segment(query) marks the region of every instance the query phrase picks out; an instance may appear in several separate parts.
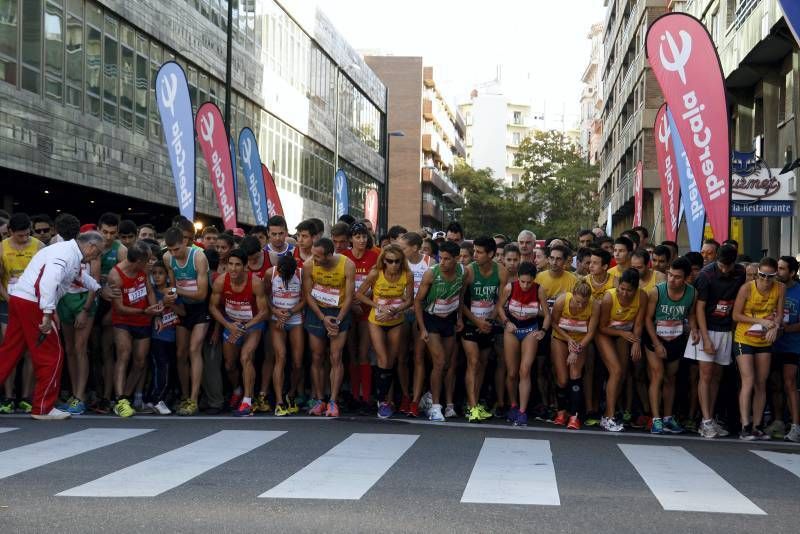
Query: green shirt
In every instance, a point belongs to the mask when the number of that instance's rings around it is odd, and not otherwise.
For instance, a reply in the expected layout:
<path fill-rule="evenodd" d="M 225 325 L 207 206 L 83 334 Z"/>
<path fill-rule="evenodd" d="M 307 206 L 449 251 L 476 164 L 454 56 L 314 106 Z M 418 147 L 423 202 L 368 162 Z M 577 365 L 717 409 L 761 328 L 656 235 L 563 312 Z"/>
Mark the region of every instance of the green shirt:
<path fill-rule="evenodd" d="M 433 281 L 425 299 L 425 311 L 430 314 L 442 316 L 447 316 L 458 311 L 459 305 L 459 297 L 463 286 L 464 272 L 464 267 L 460 264 L 457 265 L 455 276 L 452 280 L 446 280 L 441 272 L 441 266 L 438 264 L 431 268 L 433 275 Z"/>

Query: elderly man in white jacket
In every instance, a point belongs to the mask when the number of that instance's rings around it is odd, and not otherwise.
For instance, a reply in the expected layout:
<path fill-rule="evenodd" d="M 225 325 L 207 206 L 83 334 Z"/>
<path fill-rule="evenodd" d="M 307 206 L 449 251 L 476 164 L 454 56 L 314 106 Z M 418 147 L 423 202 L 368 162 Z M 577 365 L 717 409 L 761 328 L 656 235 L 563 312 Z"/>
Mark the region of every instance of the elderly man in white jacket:
<path fill-rule="evenodd" d="M 27 350 L 31 355 L 36 380 L 31 415 L 34 419 L 47 420 L 68 418 L 69 414 L 54 407 L 60 387 L 60 379 L 63 362 L 63 353 L 58 332 L 54 326 L 56 305 L 74 280 L 81 277 L 81 263 L 87 263 L 100 256 L 104 245 L 104 237 L 98 232 L 93 231 L 80 234 L 76 239 L 58 243 L 43 249 L 34 256 L 10 294 L 9 305 L 9 322 L 7 332 L 0 349 L 0 383 L 15 369 L 20 356 Z"/>

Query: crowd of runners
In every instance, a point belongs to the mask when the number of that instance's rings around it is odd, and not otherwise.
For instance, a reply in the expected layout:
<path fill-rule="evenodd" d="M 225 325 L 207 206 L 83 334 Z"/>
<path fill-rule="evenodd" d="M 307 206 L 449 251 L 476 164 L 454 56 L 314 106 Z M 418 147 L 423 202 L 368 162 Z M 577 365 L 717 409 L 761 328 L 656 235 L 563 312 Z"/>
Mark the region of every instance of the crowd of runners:
<path fill-rule="evenodd" d="M 40 419 L 59 419 L 91 412 L 128 417 L 143 413 L 190 415 L 227 413 L 239 417 L 262 413 L 282 417 L 302 413 L 329 418 L 348 413 L 389 417 L 422 417 L 439 422 L 461 417 L 475 423 L 491 420 L 524 426 L 535 420 L 575 429 L 593 425 L 610 432 L 637 429 L 655 434 L 695 432 L 708 439 L 738 432 L 740 439 L 784 439 L 800 442 L 797 375 L 800 361 L 800 287 L 795 257 L 750 259 L 740 254 L 736 241 L 705 241 L 701 250 L 680 255 L 676 242 L 651 243 L 643 226 L 609 237 L 599 228 L 539 241 L 528 229 L 512 237 L 487 233 L 468 241 L 458 222 L 438 232 L 391 227 L 386 236 L 376 236 L 369 221 L 345 216 L 325 234 L 321 219 L 304 220 L 291 233 L 283 216 L 270 217 L 268 225 L 222 232 L 207 226 L 198 234 L 192 221 L 177 216 L 169 229 L 137 224 L 110 212 L 89 223 L 62 212 L 57 218 L 0 213 L 0 329 L 4 338 L 0 351 L 0 414 L 28 412 Z"/>

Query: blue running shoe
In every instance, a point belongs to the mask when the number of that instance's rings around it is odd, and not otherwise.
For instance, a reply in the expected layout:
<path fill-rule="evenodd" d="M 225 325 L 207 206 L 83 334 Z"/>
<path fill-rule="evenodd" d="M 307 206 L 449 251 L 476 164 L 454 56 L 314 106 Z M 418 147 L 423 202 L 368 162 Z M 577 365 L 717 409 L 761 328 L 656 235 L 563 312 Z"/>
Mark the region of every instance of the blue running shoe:
<path fill-rule="evenodd" d="M 387 402 L 382 402 L 379 407 L 378 412 L 378 418 L 382 419 L 386 419 L 390 418 L 393 414 L 393 409 L 391 404 Z"/>
<path fill-rule="evenodd" d="M 72 415 L 81 415 L 85 412 L 86 408 L 85 403 L 78 399 L 73 397 L 70 401 L 65 410 Z"/>
<path fill-rule="evenodd" d="M 506 418 L 507 422 L 511 423 L 515 423 L 520 413 L 519 410 L 520 409 L 516 406 L 512 406 L 508 411 L 506 415 Z"/>
<path fill-rule="evenodd" d="M 684 432 L 684 427 L 683 429 L 673 417 L 663 419 L 663 430 L 665 433 L 676 434 L 680 434 Z"/>
<path fill-rule="evenodd" d="M 527 414 L 523 412 L 518 412 L 516 418 L 513 422 L 514 426 L 527 426 L 528 420 Z"/>
<path fill-rule="evenodd" d="M 652 422 L 652 426 L 650 432 L 652 434 L 664 434 L 664 426 L 661 418 L 654 418 Z"/>
<path fill-rule="evenodd" d="M 241 402 L 238 409 L 233 412 L 233 417 L 249 417 L 253 415 L 253 409 L 251 404 L 245 402 Z"/>

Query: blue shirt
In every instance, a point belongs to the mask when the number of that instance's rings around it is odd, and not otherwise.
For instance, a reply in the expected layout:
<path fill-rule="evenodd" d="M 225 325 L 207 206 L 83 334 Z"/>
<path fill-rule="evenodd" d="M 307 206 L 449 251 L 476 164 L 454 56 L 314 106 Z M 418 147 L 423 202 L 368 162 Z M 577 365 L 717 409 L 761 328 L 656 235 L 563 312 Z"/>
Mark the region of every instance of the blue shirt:
<path fill-rule="evenodd" d="M 793 287 L 787 288 L 785 296 L 784 311 L 784 325 L 792 325 L 800 322 L 800 283 L 796 282 Z M 800 332 L 793 332 L 781 335 L 775 342 L 772 349 L 777 352 L 800 353 Z"/>
<path fill-rule="evenodd" d="M 151 338 L 162 341 L 172 343 L 176 342 L 176 322 L 170 326 L 163 328 L 160 332 L 153 328 L 152 331 Z M 165 309 L 165 311 L 162 317 L 162 321 L 167 320 L 168 322 L 171 318 L 170 314 L 175 314 L 175 311 L 169 311 Z M 163 300 L 164 294 L 154 287 L 156 298 L 159 302 Z M 175 303 L 182 303 L 180 296 Z"/>

